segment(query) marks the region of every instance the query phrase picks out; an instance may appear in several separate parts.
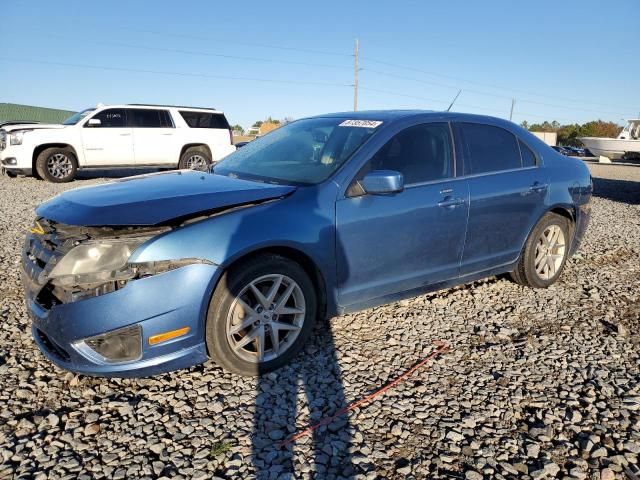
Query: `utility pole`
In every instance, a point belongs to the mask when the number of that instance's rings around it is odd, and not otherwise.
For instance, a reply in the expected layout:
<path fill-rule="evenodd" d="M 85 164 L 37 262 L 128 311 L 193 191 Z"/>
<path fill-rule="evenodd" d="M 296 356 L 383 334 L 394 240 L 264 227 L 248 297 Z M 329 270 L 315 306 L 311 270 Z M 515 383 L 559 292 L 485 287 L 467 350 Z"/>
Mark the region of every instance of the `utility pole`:
<path fill-rule="evenodd" d="M 358 84 L 359 62 L 359 41 L 357 38 L 355 41 L 354 65 L 354 111 L 358 111 Z"/>
<path fill-rule="evenodd" d="M 515 103 L 515 98 L 512 98 L 512 100 L 510 114 L 509 120 L 512 121 L 512 119 Z"/>

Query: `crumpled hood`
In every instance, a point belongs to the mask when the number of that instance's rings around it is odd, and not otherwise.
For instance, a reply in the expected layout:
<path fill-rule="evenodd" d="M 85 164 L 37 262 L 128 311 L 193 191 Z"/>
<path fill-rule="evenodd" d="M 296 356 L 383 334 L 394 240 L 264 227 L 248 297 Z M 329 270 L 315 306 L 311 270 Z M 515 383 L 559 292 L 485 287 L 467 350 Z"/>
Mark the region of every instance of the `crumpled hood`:
<path fill-rule="evenodd" d="M 4 130 L 8 132 L 12 132 L 22 130 L 27 130 L 50 129 L 57 129 L 66 128 L 66 126 L 61 124 L 48 124 L 36 123 L 34 124 L 22 124 L 8 125 L 1 127 L 3 131 Z"/>
<path fill-rule="evenodd" d="M 82 226 L 110 226 L 155 225 L 167 222 L 173 219 L 210 212 L 245 204 L 264 201 L 281 197 L 293 192 L 297 187 L 266 184 L 195 171 L 183 170 L 130 177 L 96 186 L 83 187 L 63 193 L 39 206 L 36 210 L 37 215 L 63 224 Z"/>

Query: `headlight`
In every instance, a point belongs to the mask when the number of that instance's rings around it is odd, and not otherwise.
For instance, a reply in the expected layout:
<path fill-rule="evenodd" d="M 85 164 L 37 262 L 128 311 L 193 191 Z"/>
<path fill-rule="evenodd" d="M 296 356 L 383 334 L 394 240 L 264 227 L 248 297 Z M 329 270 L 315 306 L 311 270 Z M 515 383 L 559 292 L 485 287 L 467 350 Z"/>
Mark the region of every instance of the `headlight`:
<path fill-rule="evenodd" d="M 23 141 L 23 136 L 25 132 L 23 131 L 16 131 L 18 132 L 10 133 L 9 138 L 10 136 L 10 145 L 21 145 Z"/>
<path fill-rule="evenodd" d="M 54 284 L 62 286 L 86 284 L 127 279 L 132 278 L 135 272 L 127 263 L 129 258 L 135 249 L 148 238 L 133 239 L 90 242 L 76 246 L 65 255 L 50 272 L 49 277 Z"/>
<path fill-rule="evenodd" d="M 140 358 L 142 351 L 141 338 L 142 338 L 140 325 L 134 325 L 95 336 L 87 338 L 82 341 L 75 344 L 76 348 L 89 357 L 95 357 L 95 352 L 99 355 L 98 359 L 101 361 L 112 362 L 123 362 L 136 360 Z"/>

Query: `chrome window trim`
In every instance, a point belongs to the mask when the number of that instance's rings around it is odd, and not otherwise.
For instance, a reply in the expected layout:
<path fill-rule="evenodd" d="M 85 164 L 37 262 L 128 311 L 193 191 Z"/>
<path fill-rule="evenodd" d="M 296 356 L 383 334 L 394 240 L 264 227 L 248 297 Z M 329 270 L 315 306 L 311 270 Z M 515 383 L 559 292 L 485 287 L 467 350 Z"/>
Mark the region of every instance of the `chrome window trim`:
<path fill-rule="evenodd" d="M 530 170 L 540 168 L 539 165 L 529 167 L 525 167 L 509 169 L 486 172 L 481 173 L 462 176 L 456 178 L 466 179 L 498 174 Z"/>
<path fill-rule="evenodd" d="M 462 180 L 465 178 L 463 177 L 447 177 L 449 178 L 422 182 L 414 183 L 405 185 L 404 190 L 416 187 L 426 186 L 439 184 L 449 182 L 455 181 Z"/>

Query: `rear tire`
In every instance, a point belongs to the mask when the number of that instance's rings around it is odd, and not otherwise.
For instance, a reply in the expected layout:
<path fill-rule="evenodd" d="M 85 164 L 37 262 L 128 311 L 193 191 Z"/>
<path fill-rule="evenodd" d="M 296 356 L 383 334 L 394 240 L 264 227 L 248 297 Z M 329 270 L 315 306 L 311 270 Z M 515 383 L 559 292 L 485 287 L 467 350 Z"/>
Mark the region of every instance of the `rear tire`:
<path fill-rule="evenodd" d="M 255 376 L 272 371 L 283 366 L 299 353 L 312 331 L 317 312 L 317 297 L 313 283 L 300 265 L 282 256 L 271 254 L 252 258 L 233 267 L 223 275 L 210 301 L 206 327 L 206 342 L 209 353 L 214 361 L 226 370 L 245 376 Z"/>
<path fill-rule="evenodd" d="M 188 147 L 181 156 L 179 163 L 179 169 L 191 169 L 201 171 L 206 171 L 212 162 L 211 156 L 205 147 L 200 146 L 200 147 Z"/>
<path fill-rule="evenodd" d="M 35 164 L 37 175 L 43 179 L 53 183 L 64 183 L 72 181 L 75 177 L 77 170 L 77 160 L 75 154 L 70 149 L 53 147 L 43 150 L 38 156 Z"/>
<path fill-rule="evenodd" d="M 557 281 L 565 265 L 568 255 L 571 240 L 570 233 L 570 224 L 568 218 L 552 213 L 547 213 L 538 223 L 529 236 L 526 242 L 515 270 L 509 274 L 513 281 L 519 284 L 533 288 L 546 288 Z"/>

